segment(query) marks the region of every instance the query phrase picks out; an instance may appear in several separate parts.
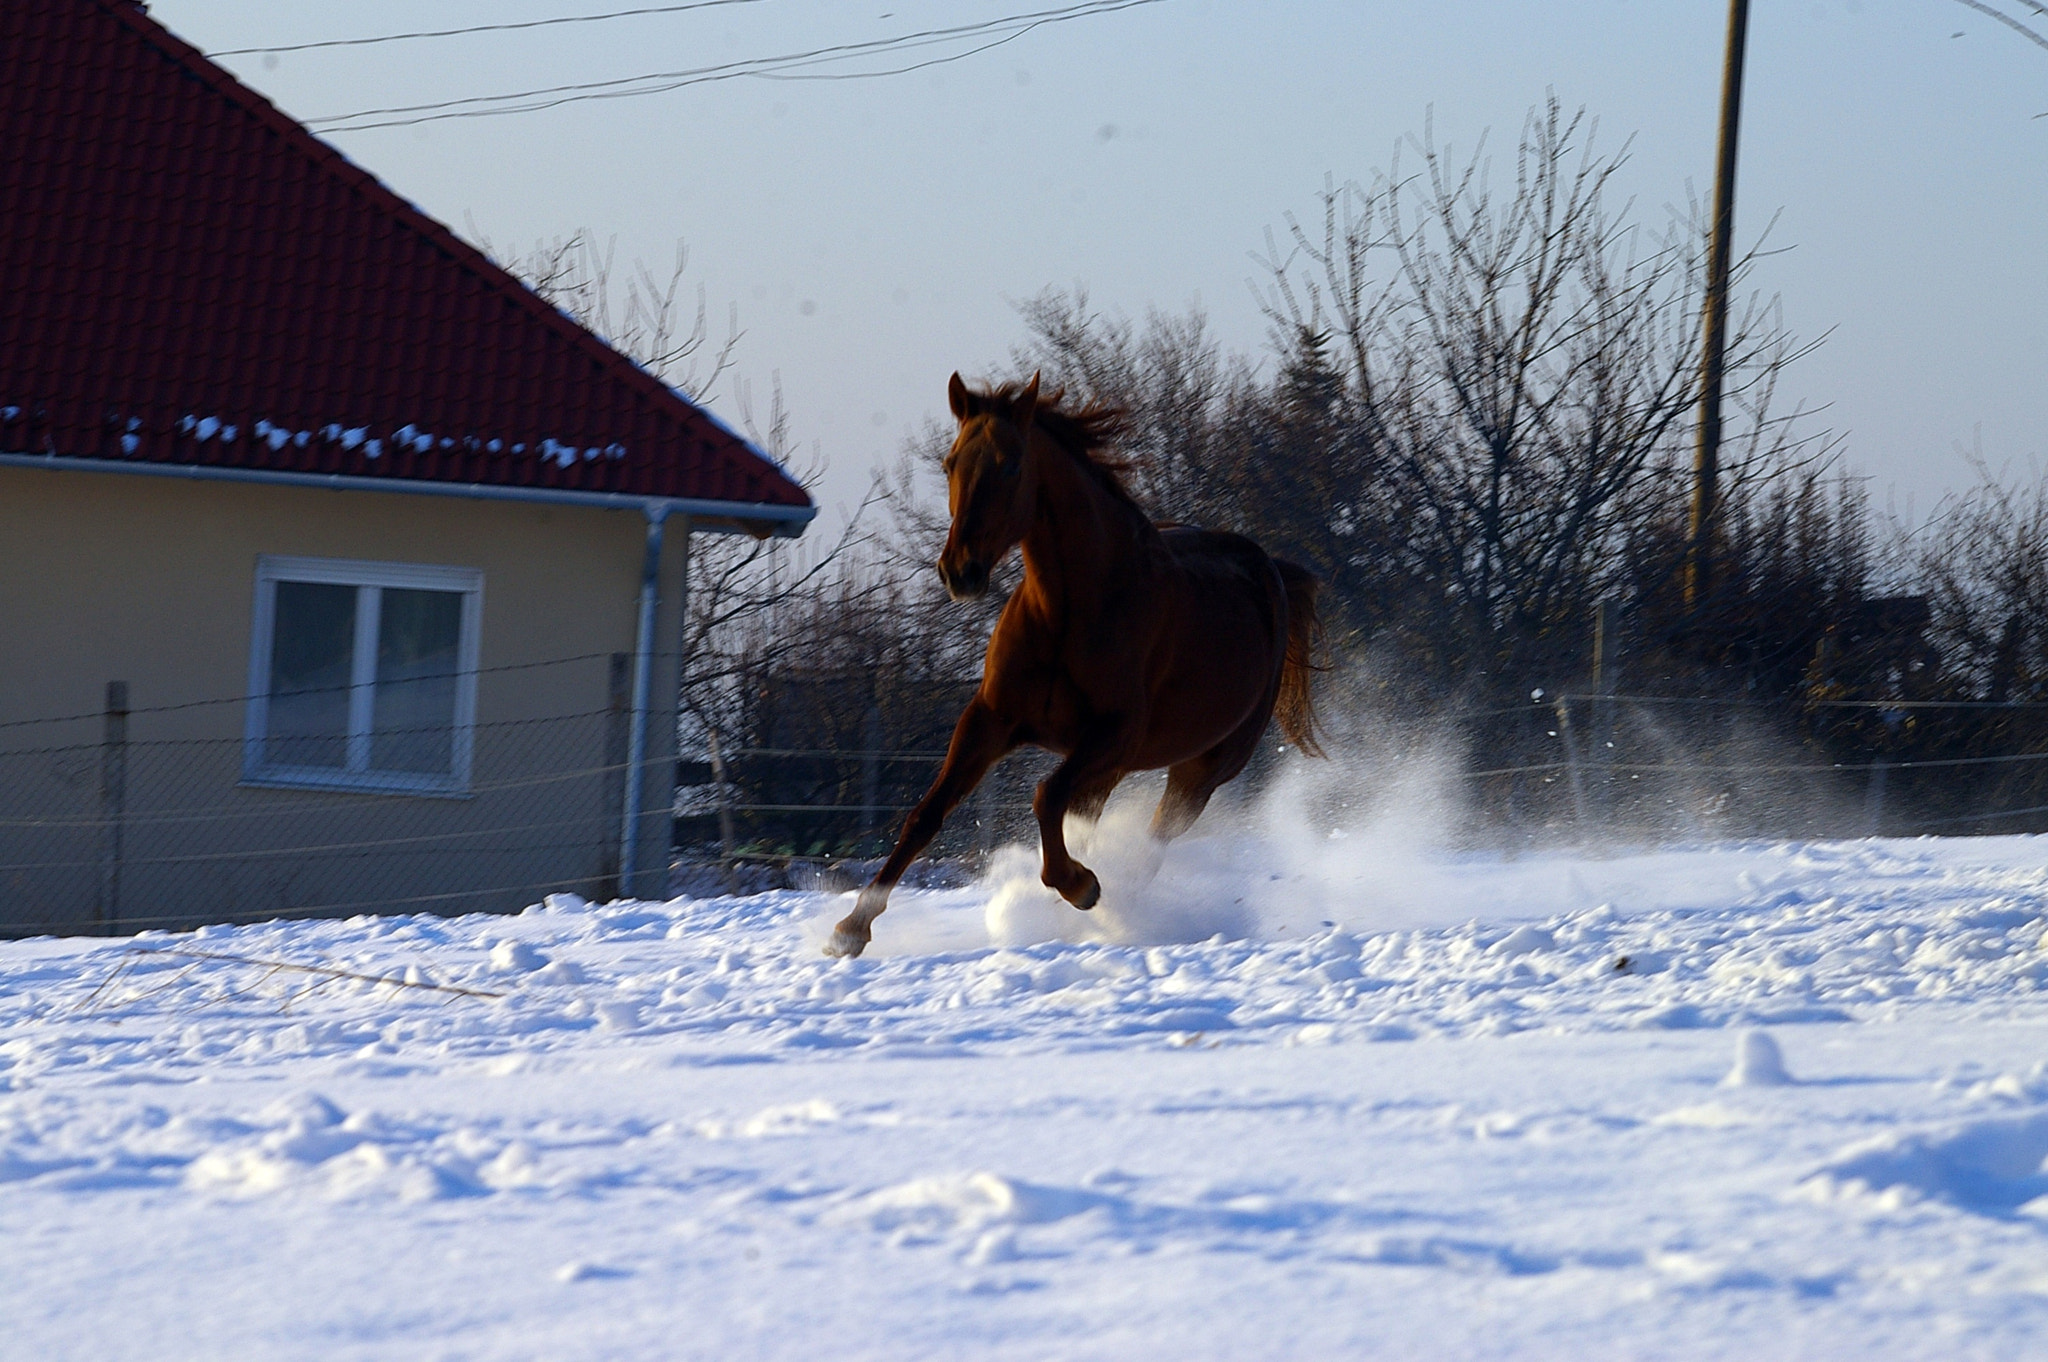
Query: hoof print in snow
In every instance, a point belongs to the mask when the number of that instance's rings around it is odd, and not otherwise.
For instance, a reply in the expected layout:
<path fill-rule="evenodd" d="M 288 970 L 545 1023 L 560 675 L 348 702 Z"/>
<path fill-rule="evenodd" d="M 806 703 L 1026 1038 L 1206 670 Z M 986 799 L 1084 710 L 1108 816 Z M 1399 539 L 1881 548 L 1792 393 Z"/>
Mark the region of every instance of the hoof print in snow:
<path fill-rule="evenodd" d="M 1848 1147 L 1800 1184 L 1803 1191 L 1815 1201 L 1868 1197 L 1891 1210 L 1930 1199 L 1988 1216 L 2015 1216 L 2034 1221 L 2048 1216 L 2048 1113 L 2034 1112 L 2021 1115 L 1975 1119 L 1932 1129 L 1895 1131 Z"/>
<path fill-rule="evenodd" d="M 581 968 L 572 961 L 557 958 L 537 969 L 528 976 L 531 982 L 544 985 L 571 985 L 585 983 L 585 977 Z"/>

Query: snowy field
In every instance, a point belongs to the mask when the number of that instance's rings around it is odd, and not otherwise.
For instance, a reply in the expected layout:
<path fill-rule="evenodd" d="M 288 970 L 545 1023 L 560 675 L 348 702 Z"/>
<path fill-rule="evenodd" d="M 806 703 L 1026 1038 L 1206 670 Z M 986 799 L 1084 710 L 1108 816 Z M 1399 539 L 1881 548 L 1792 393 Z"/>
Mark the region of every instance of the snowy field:
<path fill-rule="evenodd" d="M 1109 897 L 1088 917 L 1047 902 L 1018 851 L 972 889 L 899 894 L 865 959 L 825 961 L 818 943 L 850 899 L 821 893 L 596 906 L 560 896 L 515 918 L 367 918 L 210 929 L 183 936 L 0 943 L 0 1356 L 11 1358 L 1193 1359 L 1198 1358 L 2023 1358 L 2048 1345 L 2048 838 L 1953 839 L 1462 856 L 1365 831 L 1332 841 L 1245 834 L 1179 844 L 1146 890 L 1112 844 L 1093 849 Z M 366 980 L 241 961 L 328 967 Z"/>

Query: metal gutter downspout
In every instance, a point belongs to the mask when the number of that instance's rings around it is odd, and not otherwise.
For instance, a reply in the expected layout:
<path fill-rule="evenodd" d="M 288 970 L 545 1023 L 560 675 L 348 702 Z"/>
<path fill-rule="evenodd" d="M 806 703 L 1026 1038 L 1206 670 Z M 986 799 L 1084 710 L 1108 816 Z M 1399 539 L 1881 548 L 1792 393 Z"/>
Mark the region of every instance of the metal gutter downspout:
<path fill-rule="evenodd" d="M 671 507 L 664 501 L 649 501 L 644 508 L 647 520 L 646 549 L 639 598 L 621 837 L 620 896 L 631 897 L 638 888 L 640 827 L 644 804 L 644 779 L 655 632 L 659 598 L 659 574 L 664 544 L 664 526 Z"/>

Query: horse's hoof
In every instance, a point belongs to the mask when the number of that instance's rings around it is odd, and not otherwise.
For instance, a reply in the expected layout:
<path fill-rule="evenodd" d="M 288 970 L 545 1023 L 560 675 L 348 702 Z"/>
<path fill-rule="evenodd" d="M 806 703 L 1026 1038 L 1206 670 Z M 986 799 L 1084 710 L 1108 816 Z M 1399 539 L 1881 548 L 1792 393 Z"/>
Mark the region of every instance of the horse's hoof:
<path fill-rule="evenodd" d="M 1098 877 L 1091 871 L 1082 870 L 1083 881 L 1079 886 L 1077 892 L 1069 896 L 1070 903 L 1078 910 L 1087 911 L 1096 906 L 1101 899 L 1101 890 Z"/>
<path fill-rule="evenodd" d="M 852 958 L 860 956 L 871 939 L 869 931 L 852 929 L 846 924 L 841 922 L 825 945 L 824 952 L 827 956 L 841 958 Z"/>

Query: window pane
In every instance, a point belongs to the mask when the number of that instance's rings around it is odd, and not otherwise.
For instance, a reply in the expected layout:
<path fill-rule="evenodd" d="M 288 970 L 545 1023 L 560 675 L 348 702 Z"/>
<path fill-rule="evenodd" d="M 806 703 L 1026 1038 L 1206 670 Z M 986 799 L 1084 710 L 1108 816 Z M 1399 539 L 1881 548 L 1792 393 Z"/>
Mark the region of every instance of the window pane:
<path fill-rule="evenodd" d="M 459 592 L 387 588 L 382 590 L 372 740 L 371 767 L 376 770 L 449 774 L 452 768 L 454 708 L 462 600 Z"/>
<path fill-rule="evenodd" d="M 275 585 L 272 655 L 270 673 L 266 761 L 283 766 L 343 767 L 346 763 L 351 667 L 358 588 L 344 585 L 279 581 Z"/>

